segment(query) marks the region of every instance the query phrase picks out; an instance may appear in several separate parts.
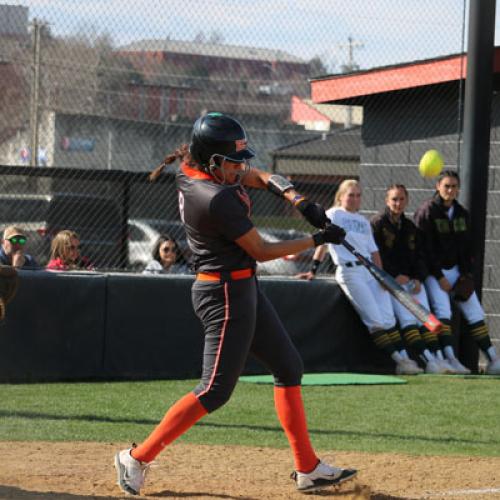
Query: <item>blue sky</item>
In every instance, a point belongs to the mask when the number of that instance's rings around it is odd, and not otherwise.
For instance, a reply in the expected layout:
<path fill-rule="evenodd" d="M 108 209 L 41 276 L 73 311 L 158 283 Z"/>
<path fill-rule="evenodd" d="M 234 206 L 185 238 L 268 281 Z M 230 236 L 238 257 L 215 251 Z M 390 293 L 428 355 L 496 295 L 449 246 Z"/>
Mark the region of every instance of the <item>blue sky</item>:
<path fill-rule="evenodd" d="M 81 32 L 105 32 L 111 35 L 117 45 L 144 38 L 167 38 L 191 41 L 198 32 L 219 32 L 228 44 L 280 49 L 306 59 L 319 55 L 334 70 L 348 61 L 348 50 L 339 46 L 346 43 L 349 36 L 362 43 L 363 47 L 354 50 L 354 61 L 364 68 L 434 57 L 462 51 L 463 40 L 462 19 L 469 6 L 467 0 L 251 0 L 134 0 L 25 0 L 17 2 L 7 0 L 7 3 L 28 6 L 31 18 L 38 17 L 50 22 L 52 30 L 56 35 L 66 35 Z"/>

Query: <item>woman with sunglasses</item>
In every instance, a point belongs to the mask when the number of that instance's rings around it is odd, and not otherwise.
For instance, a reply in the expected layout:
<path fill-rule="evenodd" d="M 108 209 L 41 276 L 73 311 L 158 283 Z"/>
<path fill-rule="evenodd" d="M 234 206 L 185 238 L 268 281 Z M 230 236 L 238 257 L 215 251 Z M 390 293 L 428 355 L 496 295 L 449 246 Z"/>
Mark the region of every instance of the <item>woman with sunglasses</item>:
<path fill-rule="evenodd" d="M 30 255 L 25 253 L 25 246 L 27 242 L 27 237 L 25 233 L 21 228 L 14 226 L 10 226 L 4 229 L 3 241 L 0 250 L 0 264 L 14 266 L 12 267 L 27 269 L 35 269 L 40 267 L 34 258 Z"/>
<path fill-rule="evenodd" d="M 91 270 L 94 268 L 86 257 L 80 255 L 80 238 L 76 232 L 69 230 L 62 230 L 56 234 L 51 243 L 51 255 L 50 260 L 45 269 L 56 271 L 85 270 Z"/>
<path fill-rule="evenodd" d="M 199 384 L 174 404 L 151 434 L 137 447 L 123 450 L 115 455 L 115 464 L 120 488 L 128 494 L 139 495 L 148 466 L 163 449 L 193 426 L 201 418 L 223 406 L 229 399 L 244 368 L 250 352 L 274 375 L 274 402 L 278 418 L 287 437 L 294 456 L 295 470 L 292 476 L 297 489 L 303 492 L 338 484 L 355 476 L 357 471 L 332 466 L 320 461 L 310 441 L 301 393 L 302 360 L 272 305 L 263 293 L 255 276 L 256 261 L 266 261 L 303 251 L 326 242 L 340 242 L 346 233 L 340 227 L 330 225 L 310 236 L 294 240 L 270 242 L 263 239 L 250 219 L 252 205 L 246 187 L 266 189 L 294 205 L 313 226 L 321 228 L 328 222 L 323 208 L 299 195 L 287 179 L 250 167 L 248 161 L 255 154 L 247 145 L 246 133 L 238 121 L 221 113 L 209 113 L 195 121 L 190 145 L 184 145 L 167 157 L 153 174 L 153 178 L 160 174 L 165 165 L 181 160 L 177 178 L 180 214 L 186 230 L 196 276 L 192 288 L 192 304 L 204 330 L 204 347 L 202 376 Z"/>
<path fill-rule="evenodd" d="M 189 273 L 187 266 L 183 263 L 183 259 L 176 241 L 173 237 L 167 234 L 162 234 L 159 237 L 153 248 L 152 255 L 153 259 L 149 262 L 143 272 L 143 274 L 184 274 Z"/>

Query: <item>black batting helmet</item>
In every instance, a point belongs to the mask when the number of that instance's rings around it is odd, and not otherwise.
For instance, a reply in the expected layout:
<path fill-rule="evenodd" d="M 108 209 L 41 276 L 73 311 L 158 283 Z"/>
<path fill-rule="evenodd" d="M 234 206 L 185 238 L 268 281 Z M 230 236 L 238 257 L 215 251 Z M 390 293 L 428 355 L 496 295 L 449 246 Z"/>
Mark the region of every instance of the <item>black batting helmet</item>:
<path fill-rule="evenodd" d="M 211 112 L 199 118 L 194 124 L 189 149 L 193 159 L 203 167 L 208 169 L 212 155 L 220 155 L 234 162 L 242 162 L 255 156 L 254 151 L 247 146 L 247 139 L 245 131 L 240 123 L 235 119 L 222 113 L 216 112 Z"/>

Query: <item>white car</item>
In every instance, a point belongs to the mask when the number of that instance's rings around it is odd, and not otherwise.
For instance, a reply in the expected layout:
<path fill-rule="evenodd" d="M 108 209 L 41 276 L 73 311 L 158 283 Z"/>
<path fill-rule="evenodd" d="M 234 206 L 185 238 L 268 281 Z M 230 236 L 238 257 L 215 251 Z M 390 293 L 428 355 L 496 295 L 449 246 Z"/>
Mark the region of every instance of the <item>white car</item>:
<path fill-rule="evenodd" d="M 158 219 L 144 219 L 129 219 L 129 237 L 128 244 L 129 266 L 134 269 L 141 270 L 153 259 L 152 253 L 155 245 L 160 235 L 164 234 L 173 237 L 176 241 L 181 253 L 181 258 L 187 264 L 191 254 L 187 242 L 185 231 L 181 222 L 177 221 Z"/>

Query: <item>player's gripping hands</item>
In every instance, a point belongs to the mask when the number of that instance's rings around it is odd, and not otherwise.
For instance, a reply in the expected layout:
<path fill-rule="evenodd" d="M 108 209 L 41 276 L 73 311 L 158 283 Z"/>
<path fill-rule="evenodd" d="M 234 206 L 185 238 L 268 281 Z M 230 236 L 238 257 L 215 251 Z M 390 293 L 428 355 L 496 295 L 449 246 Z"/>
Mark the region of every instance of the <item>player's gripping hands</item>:
<path fill-rule="evenodd" d="M 345 230 L 341 227 L 331 223 L 327 223 L 323 229 L 313 234 L 313 238 L 315 246 L 323 245 L 325 243 L 341 244 L 344 239 L 346 235 Z"/>

